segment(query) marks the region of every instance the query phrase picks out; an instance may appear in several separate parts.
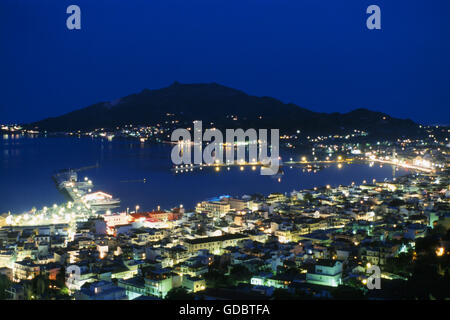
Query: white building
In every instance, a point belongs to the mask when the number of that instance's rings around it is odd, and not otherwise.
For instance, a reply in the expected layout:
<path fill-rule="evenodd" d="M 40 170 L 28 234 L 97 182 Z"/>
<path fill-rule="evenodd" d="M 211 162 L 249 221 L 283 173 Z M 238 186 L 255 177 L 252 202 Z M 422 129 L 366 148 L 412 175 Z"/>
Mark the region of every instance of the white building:
<path fill-rule="evenodd" d="M 338 260 L 322 259 L 317 262 L 314 272 L 307 272 L 306 279 L 307 283 L 315 284 L 320 285 L 327 286 L 336 287 L 342 283 L 342 263 Z"/>

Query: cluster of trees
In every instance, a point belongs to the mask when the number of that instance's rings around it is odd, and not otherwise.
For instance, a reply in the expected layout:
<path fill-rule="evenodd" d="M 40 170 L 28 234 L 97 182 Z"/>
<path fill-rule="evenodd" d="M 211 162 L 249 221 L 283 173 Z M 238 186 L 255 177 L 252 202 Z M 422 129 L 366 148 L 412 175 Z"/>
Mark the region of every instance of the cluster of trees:
<path fill-rule="evenodd" d="M 191 292 L 190 294 L 186 289 L 182 287 L 177 287 L 179 288 L 174 288 L 169 291 L 166 296 L 165 299 L 170 300 L 194 300 L 194 296 Z"/>
<path fill-rule="evenodd" d="M 450 230 L 437 226 L 428 233 L 426 237 L 417 239 L 415 243 L 415 250 L 411 250 L 405 253 L 401 253 L 397 257 L 389 259 L 387 265 L 382 269 L 392 273 L 407 277 L 408 281 L 393 281 L 386 293 L 397 298 L 414 299 L 441 299 L 450 298 L 450 254 L 446 253 L 442 255 L 437 255 L 437 249 L 442 246 L 444 242 L 450 241 Z"/>
<path fill-rule="evenodd" d="M 450 298 L 450 254 L 447 253 L 440 256 L 436 253 L 437 248 L 442 247 L 443 242 L 450 242 L 450 230 L 440 227 L 436 227 L 424 238 L 416 240 L 415 251 L 415 256 L 413 260 L 413 265 L 412 276 L 408 279 L 407 290 L 413 297 L 422 298 L 435 298 L 439 299 Z"/>
<path fill-rule="evenodd" d="M 204 275 L 206 282 L 208 288 L 225 288 L 229 287 L 234 286 L 242 282 L 249 282 L 253 274 L 244 266 L 239 265 L 231 266 L 228 264 L 221 264 L 215 261 L 210 267 L 208 272 Z"/>
<path fill-rule="evenodd" d="M 208 288 L 228 288 L 236 285 L 242 282 L 249 282 L 253 274 L 244 266 L 237 265 L 231 267 L 227 264 L 221 264 L 215 261 L 210 267 L 209 272 L 204 275 L 206 282 Z M 171 300 L 194 300 L 194 294 L 188 293 L 186 289 L 182 288 L 173 288 L 167 293 L 166 299 Z"/>
<path fill-rule="evenodd" d="M 9 296 L 6 292 L 6 290 L 10 288 L 12 283 L 11 282 L 8 278 L 8 277 L 2 274 L 0 274 L 0 300 L 8 299 L 9 297 Z"/>
<path fill-rule="evenodd" d="M 46 300 L 53 299 L 65 299 L 69 298 L 69 291 L 65 284 L 65 271 L 63 267 L 59 272 L 55 280 L 50 280 L 48 275 L 39 275 L 31 280 L 23 281 L 19 284 L 23 287 L 24 299 L 29 300 L 33 300 L 42 299 Z M 13 284 L 6 276 L 0 274 L 0 300 L 11 298 L 7 290 L 9 290 Z"/>
<path fill-rule="evenodd" d="M 395 299 L 450 299 L 450 255 L 447 251 L 445 254 L 438 254 L 438 248 L 443 246 L 443 243 L 450 241 L 450 230 L 440 227 L 436 227 L 429 232 L 425 238 L 417 239 L 415 245 L 415 250 L 411 250 L 400 254 L 396 257 L 389 260 L 382 270 L 403 276 L 408 280 L 386 280 L 382 279 L 382 290 L 365 290 L 360 281 L 356 279 L 331 290 L 331 296 L 335 299 L 353 300 L 358 299 L 366 299 L 373 296 L 378 298 Z M 286 300 L 295 299 L 314 299 L 314 297 L 301 292 L 297 292 L 293 293 L 283 289 L 276 289 L 272 297 L 274 299 Z M 295 270 L 286 270 L 287 274 Z"/>

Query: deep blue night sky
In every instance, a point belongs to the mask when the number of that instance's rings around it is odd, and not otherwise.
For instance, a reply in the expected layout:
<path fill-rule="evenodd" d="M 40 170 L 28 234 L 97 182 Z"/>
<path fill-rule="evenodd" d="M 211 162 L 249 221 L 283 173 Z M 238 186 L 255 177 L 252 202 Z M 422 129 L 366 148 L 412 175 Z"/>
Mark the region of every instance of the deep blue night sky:
<path fill-rule="evenodd" d="M 250 94 L 272 96 L 286 102 L 293 102 L 308 109 L 325 112 L 344 112 L 361 107 L 385 112 L 395 116 L 429 124 L 450 124 L 450 0 L 440 0 L 199 0 L 2 0 L 0 4 L 0 122 L 27 122 L 61 114 L 101 101 L 108 101 L 148 88 L 152 89 L 167 86 L 176 80 L 183 83 L 202 82 L 215 82 L 242 90 Z M 80 5 L 82 13 L 82 30 L 71 31 L 66 28 L 66 7 L 71 4 Z M 366 8 L 372 4 L 380 5 L 382 15 L 382 30 L 369 31 L 366 27 Z"/>

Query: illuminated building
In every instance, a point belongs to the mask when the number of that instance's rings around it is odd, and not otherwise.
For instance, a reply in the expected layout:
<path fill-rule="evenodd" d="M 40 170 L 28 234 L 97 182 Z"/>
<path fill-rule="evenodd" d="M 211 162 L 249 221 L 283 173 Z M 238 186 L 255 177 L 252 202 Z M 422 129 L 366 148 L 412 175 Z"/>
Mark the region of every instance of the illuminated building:
<path fill-rule="evenodd" d="M 274 276 L 270 273 L 271 274 L 265 275 L 255 276 L 251 278 L 250 283 L 255 286 L 263 286 L 276 288 L 287 289 L 290 282 L 283 277 L 281 276 Z"/>
<path fill-rule="evenodd" d="M 196 277 L 184 276 L 182 282 L 182 286 L 185 288 L 190 292 L 196 292 L 201 291 L 206 289 L 206 283 L 205 279 L 203 279 Z"/>
<path fill-rule="evenodd" d="M 115 199 L 110 195 L 100 191 L 98 192 L 92 193 L 84 195 L 81 199 L 83 202 L 92 206 L 108 206 L 121 204 L 119 199 Z"/>
<path fill-rule="evenodd" d="M 241 241 L 249 238 L 249 236 L 241 234 L 225 234 L 225 235 L 213 237 L 202 238 L 192 239 L 188 239 L 184 240 L 183 245 L 187 248 L 188 252 L 195 252 L 200 250 L 205 249 L 214 254 L 219 253 L 225 248 L 229 246 L 235 246 Z"/>
<path fill-rule="evenodd" d="M 181 276 L 174 274 L 168 269 L 156 269 L 158 270 L 153 270 L 145 276 L 145 284 L 146 292 L 150 295 L 156 296 L 162 298 L 164 298 L 167 294 L 172 288 L 181 286 Z"/>
<path fill-rule="evenodd" d="M 317 262 L 315 266 L 314 272 L 308 272 L 306 275 L 306 279 L 307 283 L 320 285 L 325 286 L 337 287 L 338 285 L 342 284 L 342 262 L 336 260 L 322 259 Z"/>
<path fill-rule="evenodd" d="M 231 208 L 230 204 L 227 199 L 222 197 L 222 198 L 213 199 L 208 201 L 204 201 L 198 204 L 197 205 L 195 209 L 196 213 L 202 214 L 206 214 L 209 217 L 213 217 L 220 218 L 231 210 Z"/>
<path fill-rule="evenodd" d="M 286 196 L 284 194 L 278 193 L 271 193 L 267 198 L 267 203 L 272 204 L 274 203 L 286 201 Z"/>
<path fill-rule="evenodd" d="M 244 210 L 249 208 L 249 202 L 245 200 L 233 198 L 226 195 L 207 200 L 197 204 L 195 211 L 200 214 L 205 214 L 209 217 L 213 217 L 218 218 L 222 217 L 226 214 L 232 210 L 241 211 L 239 210 Z"/>
<path fill-rule="evenodd" d="M 112 282 L 102 281 L 98 281 L 85 286 L 75 295 L 77 300 L 128 300 L 125 289 L 114 285 Z"/>
<path fill-rule="evenodd" d="M 184 209 L 182 206 L 179 208 L 175 208 L 170 211 L 154 210 L 156 211 L 134 213 L 130 214 L 132 222 L 145 222 L 143 221 L 152 222 L 162 222 L 175 221 L 181 219 L 184 213 Z"/>
<path fill-rule="evenodd" d="M 146 290 L 145 284 L 145 280 L 141 277 L 133 277 L 135 278 L 126 279 L 122 279 L 118 280 L 118 286 L 124 289 L 129 300 L 132 300 L 138 297 L 148 295 L 147 288 Z"/>
<path fill-rule="evenodd" d="M 363 247 L 361 257 L 363 260 L 368 262 L 374 265 L 383 265 L 387 263 L 388 258 L 394 257 L 399 250 L 399 245 L 392 244 L 392 245 L 385 244 L 383 245 L 375 245 Z"/>
<path fill-rule="evenodd" d="M 107 214 L 103 215 L 103 217 L 108 227 L 113 227 L 117 225 L 124 225 L 129 223 L 132 219 L 126 212 L 121 212 L 123 213 L 111 214 Z"/>
<path fill-rule="evenodd" d="M 13 274 L 14 279 L 17 280 L 31 280 L 33 279 L 40 274 L 40 267 L 34 263 L 31 259 L 27 259 L 22 261 L 14 263 Z"/>

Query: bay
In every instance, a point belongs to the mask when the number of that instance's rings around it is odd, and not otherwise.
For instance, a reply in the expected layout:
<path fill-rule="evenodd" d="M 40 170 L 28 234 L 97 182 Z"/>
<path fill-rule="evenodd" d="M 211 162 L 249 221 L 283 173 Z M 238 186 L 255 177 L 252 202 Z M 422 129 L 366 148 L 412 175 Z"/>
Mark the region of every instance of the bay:
<path fill-rule="evenodd" d="M 287 192 L 327 185 L 345 185 L 366 181 L 389 179 L 393 176 L 392 166 L 375 166 L 371 167 L 367 164 L 346 164 L 339 168 L 336 163 L 316 173 L 306 172 L 299 168 L 284 166 L 282 176 L 261 176 L 258 168 L 245 167 L 241 172 L 240 167 L 223 168 L 218 172 L 211 168 L 180 173 L 175 173 L 170 157 L 171 145 L 142 143 L 136 140 L 116 139 L 110 141 L 101 138 L 77 137 L 38 137 L 8 134 L 0 136 L 0 212 L 22 213 L 34 207 L 39 208 L 62 203 L 67 200 L 59 193 L 51 177 L 56 171 L 67 168 L 76 169 L 86 167 L 91 168 L 77 172 L 80 180 L 86 177 L 94 181 L 95 190 L 101 190 L 121 199 L 121 207 L 116 210 L 133 210 L 137 204 L 144 211 L 155 209 L 158 205 L 166 210 L 182 204 L 188 209 L 193 208 L 200 201 L 221 195 L 241 196 L 259 193 L 265 195 L 274 192 Z M 395 175 L 403 175 L 405 170 L 400 169 Z"/>

